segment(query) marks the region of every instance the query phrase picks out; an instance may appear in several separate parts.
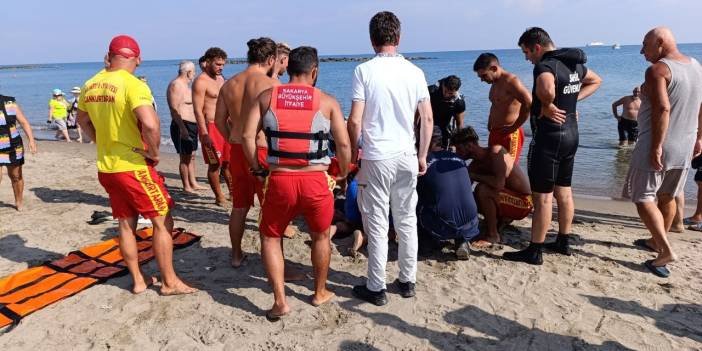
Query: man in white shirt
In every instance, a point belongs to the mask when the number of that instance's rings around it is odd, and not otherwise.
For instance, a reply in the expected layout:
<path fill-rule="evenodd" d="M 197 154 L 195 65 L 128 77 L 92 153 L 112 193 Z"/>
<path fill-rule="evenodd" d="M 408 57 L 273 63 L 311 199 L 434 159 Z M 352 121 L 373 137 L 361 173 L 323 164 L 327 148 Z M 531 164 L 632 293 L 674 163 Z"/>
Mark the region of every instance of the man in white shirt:
<path fill-rule="evenodd" d="M 363 138 L 363 158 L 358 176 L 358 204 L 363 217 L 364 229 L 368 237 L 368 278 L 366 284 L 355 286 L 352 291 L 356 297 L 379 306 L 387 303 L 385 275 L 388 247 L 389 210 L 392 210 L 395 230 L 399 238 L 398 261 L 400 272 L 397 284 L 401 295 L 407 298 L 415 295 L 415 288 L 417 264 L 417 222 L 416 215 L 417 195 L 415 190 L 418 176 L 426 172 L 426 160 L 433 122 L 429 93 L 424 73 L 396 51 L 400 41 L 400 21 L 392 12 L 379 12 L 370 20 L 370 39 L 377 57 L 356 67 L 352 80 L 353 101 L 348 124 L 348 129 L 352 145 L 352 160 L 357 160 L 359 140 Z M 415 111 L 419 112 L 421 123 L 419 150 L 415 150 L 414 119 Z"/>

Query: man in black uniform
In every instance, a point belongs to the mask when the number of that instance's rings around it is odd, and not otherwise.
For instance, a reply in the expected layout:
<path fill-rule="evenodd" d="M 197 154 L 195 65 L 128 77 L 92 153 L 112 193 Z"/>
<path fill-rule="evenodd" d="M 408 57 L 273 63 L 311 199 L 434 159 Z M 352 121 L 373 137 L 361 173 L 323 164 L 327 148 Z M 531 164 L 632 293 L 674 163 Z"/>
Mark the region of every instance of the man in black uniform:
<path fill-rule="evenodd" d="M 532 139 L 528 156 L 528 172 L 534 205 L 531 243 L 526 249 L 516 252 L 506 252 L 503 257 L 508 260 L 525 262 L 531 264 L 542 264 L 542 247 L 566 255 L 570 255 L 568 240 L 574 214 L 574 207 L 571 188 L 571 181 L 575 155 L 579 142 L 576 107 L 577 102 L 593 94 L 600 86 L 601 80 L 598 75 L 584 66 L 586 59 L 585 53 L 579 49 L 557 49 L 546 31 L 540 28 L 534 27 L 524 32 L 519 39 L 518 43 L 527 60 L 535 64 L 533 72 L 534 80 L 531 116 Z M 551 222 L 552 212 L 552 200 L 555 193 L 559 215 L 559 233 L 555 242 L 544 245 L 545 236 Z"/>
<path fill-rule="evenodd" d="M 443 149 L 447 149 L 452 132 L 463 127 L 464 118 L 466 107 L 464 96 L 459 93 L 461 82 L 460 78 L 454 75 L 450 75 L 438 81 L 438 85 L 432 85 L 428 87 L 434 120 L 434 125 L 438 126 L 442 132 L 442 140 L 441 145 Z"/>

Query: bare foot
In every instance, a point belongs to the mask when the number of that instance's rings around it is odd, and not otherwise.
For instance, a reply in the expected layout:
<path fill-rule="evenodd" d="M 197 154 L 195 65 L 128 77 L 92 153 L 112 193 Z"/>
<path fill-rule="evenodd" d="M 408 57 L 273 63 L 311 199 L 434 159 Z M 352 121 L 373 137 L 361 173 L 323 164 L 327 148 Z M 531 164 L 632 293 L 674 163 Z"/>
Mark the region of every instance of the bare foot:
<path fill-rule="evenodd" d="M 149 287 L 158 282 L 157 278 L 153 276 L 146 276 L 143 281 L 139 282 L 135 282 L 131 292 L 134 294 L 140 294 L 147 290 Z"/>
<path fill-rule="evenodd" d="M 221 199 L 219 200 L 215 200 L 215 205 L 221 207 L 226 208 L 227 206 L 227 200 L 225 199 Z"/>
<path fill-rule="evenodd" d="M 331 301 L 336 295 L 332 292 L 328 290 L 325 289 L 323 293 L 314 295 L 311 302 L 313 306 L 317 307 L 321 305 Z"/>
<path fill-rule="evenodd" d="M 682 225 L 678 226 L 675 226 L 671 227 L 670 232 L 673 233 L 683 233 L 685 231 L 685 227 Z"/>
<path fill-rule="evenodd" d="M 277 322 L 290 313 L 290 309 L 288 305 L 280 306 L 278 306 L 274 304 L 274 305 L 266 314 L 266 319 L 271 322 Z"/>
<path fill-rule="evenodd" d="M 306 274 L 293 268 L 285 267 L 284 281 L 288 282 L 299 281 L 305 280 L 307 278 Z"/>
<path fill-rule="evenodd" d="M 351 248 L 349 248 L 349 252 L 351 256 L 356 257 L 358 253 L 358 252 L 363 244 L 363 233 L 359 230 L 354 230 L 353 234 L 353 244 Z"/>
<path fill-rule="evenodd" d="M 283 234 L 284 237 L 290 239 L 294 238 L 294 237 L 296 234 L 296 232 L 294 228 L 290 225 L 288 225 L 285 230 Z"/>
<path fill-rule="evenodd" d="M 182 281 L 178 280 L 178 282 L 174 286 L 170 287 L 162 286 L 159 293 L 163 296 L 171 296 L 178 295 L 191 294 L 199 291 L 198 289 L 187 285 L 187 284 Z"/>
<path fill-rule="evenodd" d="M 195 191 L 201 191 L 206 189 L 206 188 L 201 186 L 198 184 L 194 184 L 190 186 L 192 187 L 191 188 Z"/>
<path fill-rule="evenodd" d="M 23 208 L 23 204 L 20 202 L 21 203 L 16 203 L 15 207 L 16 211 L 21 212 Z"/>
<path fill-rule="evenodd" d="M 248 256 L 246 254 L 242 254 L 241 257 L 234 257 L 234 255 L 232 255 L 231 264 L 233 268 L 239 268 L 243 265 L 246 260 Z"/>
<path fill-rule="evenodd" d="M 200 195 L 197 192 L 192 189 L 183 189 L 183 193 L 185 193 L 191 195 Z"/>
<path fill-rule="evenodd" d="M 501 237 L 498 235 L 484 235 L 479 239 L 470 244 L 472 247 L 478 249 L 487 249 L 491 248 L 497 244 L 501 242 Z"/>

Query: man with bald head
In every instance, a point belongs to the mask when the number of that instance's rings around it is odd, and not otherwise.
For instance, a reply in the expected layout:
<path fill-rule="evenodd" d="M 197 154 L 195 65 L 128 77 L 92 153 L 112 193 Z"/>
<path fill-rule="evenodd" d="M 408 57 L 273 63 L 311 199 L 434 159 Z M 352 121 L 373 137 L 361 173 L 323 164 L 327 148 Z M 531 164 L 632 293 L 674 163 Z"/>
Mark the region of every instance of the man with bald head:
<path fill-rule="evenodd" d="M 197 149 L 198 145 L 198 127 L 192 104 L 192 96 L 190 88 L 190 84 L 193 80 L 195 76 L 195 66 L 193 62 L 189 61 L 182 61 L 179 66 L 179 72 L 177 77 L 169 83 L 167 91 L 167 99 L 172 119 L 170 127 L 170 135 L 180 159 L 179 170 L 183 186 L 183 191 L 187 193 L 196 193 L 194 191 L 204 189 L 197 184 L 195 173 L 194 153 Z"/>
<path fill-rule="evenodd" d="M 131 291 L 135 294 L 144 292 L 148 286 L 156 282 L 156 278 L 144 275 L 139 264 L 139 253 L 135 237 L 138 215 L 151 220 L 153 227 L 153 249 L 162 278 L 161 295 L 189 294 L 197 291 L 180 280 L 174 271 L 172 259 L 173 244 L 171 236 L 173 221 L 170 212 L 174 204 L 165 187 L 162 177 L 154 170 L 159 160 L 160 132 L 160 122 L 153 105 L 153 97 L 148 86 L 132 74 L 141 62 L 140 49 L 135 39 L 122 34 L 111 41 L 107 58 L 109 65 L 87 81 L 81 91 L 78 107 L 78 122 L 89 137 L 96 142 L 98 179 L 108 194 L 113 216 L 119 223 L 119 248 L 133 280 Z"/>
<path fill-rule="evenodd" d="M 668 277 L 670 273 L 666 266 L 677 259 L 666 236 L 671 227 L 676 210 L 674 198 L 683 192 L 691 159 L 702 151 L 702 132 L 697 129 L 702 119 L 702 66 L 694 59 L 679 52 L 673 34 L 668 28 L 658 27 L 648 32 L 644 39 L 641 53 L 652 65 L 646 70 L 641 105 L 638 117 L 640 131 L 638 141 L 632 154 L 625 190 L 636 205 L 639 215 L 653 237 L 647 240 L 636 240 L 635 244 L 658 253 L 656 259 L 645 261 L 645 267 L 657 276 Z"/>

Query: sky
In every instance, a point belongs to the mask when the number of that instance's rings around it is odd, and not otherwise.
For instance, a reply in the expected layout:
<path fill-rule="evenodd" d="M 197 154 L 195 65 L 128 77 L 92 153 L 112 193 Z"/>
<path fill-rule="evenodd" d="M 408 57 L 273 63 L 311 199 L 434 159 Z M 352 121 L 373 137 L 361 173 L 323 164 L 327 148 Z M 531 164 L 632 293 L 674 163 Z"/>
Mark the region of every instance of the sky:
<path fill-rule="evenodd" d="M 317 47 L 322 55 L 364 54 L 372 52 L 368 35 L 368 21 L 377 11 L 388 10 L 398 15 L 402 24 L 401 52 L 450 51 L 515 48 L 518 37 L 527 27 L 538 26 L 546 29 L 559 47 L 582 46 L 592 41 L 639 45 L 646 31 L 658 25 L 670 26 L 680 43 L 702 42 L 699 15 L 702 11 L 702 0 L 424 0 L 279 0 L 257 1 L 136 0 L 55 2 L 34 0 L 4 1 L 1 40 L 3 47 L 0 65 L 39 63 L 100 62 L 113 35 L 128 34 L 138 39 L 144 60 L 198 58 L 209 46 L 220 46 L 232 57 L 244 57 L 247 39 L 263 36 L 288 43 L 292 46 L 309 45 Z"/>

